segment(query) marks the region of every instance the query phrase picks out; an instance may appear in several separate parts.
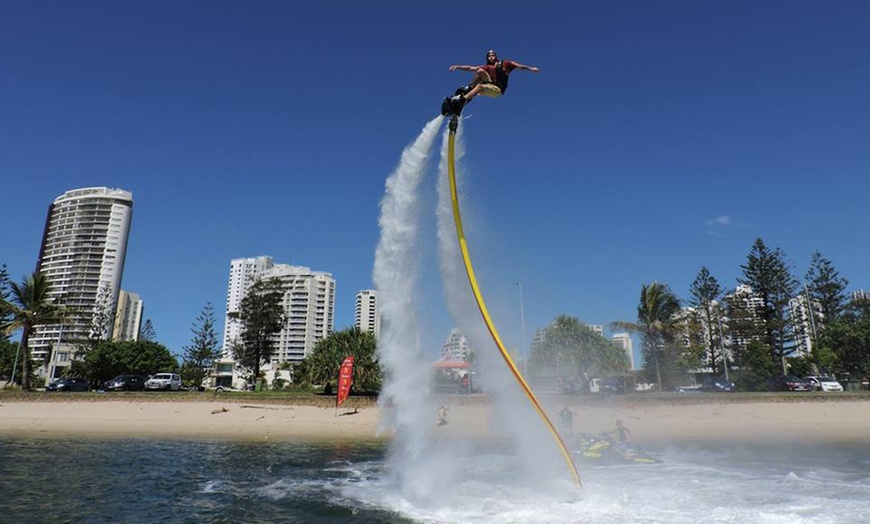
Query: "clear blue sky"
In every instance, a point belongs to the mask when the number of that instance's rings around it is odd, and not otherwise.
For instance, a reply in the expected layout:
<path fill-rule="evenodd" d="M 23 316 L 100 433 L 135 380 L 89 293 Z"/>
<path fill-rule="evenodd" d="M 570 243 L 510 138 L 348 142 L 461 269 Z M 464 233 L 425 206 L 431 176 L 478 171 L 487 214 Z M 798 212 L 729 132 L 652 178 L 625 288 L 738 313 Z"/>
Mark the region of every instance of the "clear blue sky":
<path fill-rule="evenodd" d="M 354 293 L 370 287 L 379 201 L 402 150 L 438 112 L 440 99 L 468 79 L 467 73 L 448 73 L 449 64 L 482 62 L 486 49 L 542 69 L 540 74 L 517 71 L 503 100 L 478 99 L 466 108 L 468 215 L 475 231 L 472 248 L 482 285 L 509 346 L 519 341 L 518 281 L 523 285 L 528 336 L 560 313 L 598 324 L 634 319 L 641 284 L 663 280 L 683 299 L 700 267 L 706 265 L 725 287 L 732 288 L 756 236 L 785 250 L 801 278 L 816 248 L 857 288 L 869 288 L 870 182 L 869 30 L 870 4 L 860 1 L 664 2 L 630 1 L 455 3 L 390 2 L 6 1 L 0 17 L 0 152 L 4 224 L 0 256 L 16 280 L 34 269 L 48 204 L 66 190 L 94 185 L 132 190 L 135 210 L 122 287 L 141 294 L 160 340 L 177 353 L 191 338 L 190 327 L 206 302 L 213 302 L 222 327 L 230 259 L 260 255 L 333 273 L 337 281 L 336 330 L 352 325 Z M 451 323 L 442 318 L 434 329 L 439 345 Z M 435 293 L 425 313 L 442 317 Z"/>

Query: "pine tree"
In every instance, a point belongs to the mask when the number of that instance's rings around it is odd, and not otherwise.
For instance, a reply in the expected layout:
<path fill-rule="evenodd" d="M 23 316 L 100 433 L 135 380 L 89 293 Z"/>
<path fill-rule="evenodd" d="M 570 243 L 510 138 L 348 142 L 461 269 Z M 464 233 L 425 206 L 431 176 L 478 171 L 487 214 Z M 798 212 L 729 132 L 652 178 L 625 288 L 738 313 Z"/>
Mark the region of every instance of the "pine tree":
<path fill-rule="evenodd" d="M 10 289 L 10 280 L 7 265 L 4 263 L 0 268 L 0 304 L 8 300 L 11 292 Z M 0 308 L 0 343 L 8 340 L 8 336 L 6 333 L 4 328 L 11 322 L 11 316 L 10 312 L 3 308 Z"/>
<path fill-rule="evenodd" d="M 201 386 L 213 367 L 214 361 L 220 357 L 219 344 L 215 329 L 215 317 L 212 303 L 207 303 L 202 312 L 197 318 L 191 330 L 195 335 L 190 345 L 184 347 L 184 368 L 187 380 L 189 380 L 192 386 L 197 388 Z"/>
<path fill-rule="evenodd" d="M 812 257 L 810 265 L 805 277 L 806 286 L 809 294 L 812 311 L 817 328 L 820 328 L 838 319 L 842 313 L 847 302 L 845 290 L 849 282 L 839 274 L 830 260 L 822 256 L 819 251 L 815 251 Z"/>
<path fill-rule="evenodd" d="M 256 380 L 259 374 L 261 364 L 270 358 L 274 349 L 274 335 L 282 330 L 285 320 L 285 314 L 282 303 L 284 294 L 282 288 L 282 284 L 279 277 L 265 280 L 258 280 L 252 284 L 240 304 L 239 311 L 232 314 L 231 319 L 240 323 L 240 339 L 233 343 L 232 351 L 237 364 L 252 371 L 252 377 Z"/>
<path fill-rule="evenodd" d="M 761 238 L 757 238 L 748 256 L 746 265 L 741 266 L 744 277 L 737 282 L 751 287 L 753 295 L 761 299 L 761 320 L 765 336 L 765 343 L 771 352 L 771 357 L 774 362 L 784 362 L 784 358 L 794 349 L 794 327 L 789 317 L 789 302 L 795 295 L 797 280 L 793 277 L 785 253 L 780 249 L 770 250 Z"/>
<path fill-rule="evenodd" d="M 87 347 L 89 349 L 95 347 L 98 343 L 109 339 L 114 327 L 115 312 L 116 306 L 113 300 L 113 294 L 111 285 L 107 283 L 98 289 L 92 317 Z"/>
<path fill-rule="evenodd" d="M 147 319 L 143 325 L 140 330 L 139 337 L 140 340 L 151 342 L 156 342 L 156 332 L 150 319 Z"/>
<path fill-rule="evenodd" d="M 690 304 L 697 309 L 701 317 L 702 329 L 706 336 L 704 342 L 706 349 L 706 360 L 708 365 L 716 371 L 721 364 L 723 373 L 727 364 L 725 355 L 718 351 L 722 348 L 721 337 L 717 336 L 719 325 L 721 321 L 721 312 L 717 302 L 722 292 L 722 288 L 706 267 L 702 267 L 690 287 Z"/>

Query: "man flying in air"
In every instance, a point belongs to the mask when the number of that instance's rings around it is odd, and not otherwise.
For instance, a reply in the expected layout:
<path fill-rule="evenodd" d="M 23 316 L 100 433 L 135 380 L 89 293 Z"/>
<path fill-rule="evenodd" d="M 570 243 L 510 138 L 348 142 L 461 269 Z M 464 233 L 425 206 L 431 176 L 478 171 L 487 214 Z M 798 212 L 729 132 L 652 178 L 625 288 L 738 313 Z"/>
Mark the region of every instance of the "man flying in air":
<path fill-rule="evenodd" d="M 446 99 L 441 112 L 446 115 L 445 110 L 449 110 L 448 113 L 459 114 L 466 103 L 479 94 L 496 98 L 504 94 L 508 86 L 509 74 L 516 69 L 530 71 L 534 73 L 540 72 L 537 67 L 527 66 L 511 60 L 499 61 L 497 53 L 493 50 L 489 50 L 486 55 L 486 64 L 477 66 L 465 65 L 453 65 L 448 69 L 452 72 L 457 70 L 473 72 L 474 76 L 471 82 L 466 86 L 460 87 L 453 96 Z"/>

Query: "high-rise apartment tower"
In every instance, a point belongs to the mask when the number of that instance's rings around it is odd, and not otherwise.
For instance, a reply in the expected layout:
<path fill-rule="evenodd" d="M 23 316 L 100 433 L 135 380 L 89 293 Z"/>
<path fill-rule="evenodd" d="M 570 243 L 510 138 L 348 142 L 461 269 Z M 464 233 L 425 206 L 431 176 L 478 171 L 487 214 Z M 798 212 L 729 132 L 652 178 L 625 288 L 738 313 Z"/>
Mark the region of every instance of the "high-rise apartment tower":
<path fill-rule="evenodd" d="M 119 341 L 134 341 L 138 340 L 144 311 L 144 304 L 141 298 L 138 294 L 122 290 L 119 294 L 116 312 L 113 339 Z"/>
<path fill-rule="evenodd" d="M 356 294 L 355 311 L 355 319 L 354 323 L 355 327 L 364 332 L 373 332 L 376 338 L 380 336 L 380 318 L 378 310 L 377 291 L 373 290 L 361 290 Z"/>
<path fill-rule="evenodd" d="M 68 365 L 72 345 L 90 337 L 94 328 L 95 313 L 101 313 L 107 321 L 100 327 L 102 338 L 111 339 L 114 328 L 115 309 L 120 291 L 132 215 L 132 192 L 104 187 L 95 187 L 71 190 L 58 197 L 49 207 L 36 269 L 45 274 L 51 285 L 50 294 L 58 303 L 67 307 L 69 312 L 64 324 L 38 326 L 30 341 L 33 359 L 48 358 L 53 347 L 57 349 L 50 364 Z"/>
<path fill-rule="evenodd" d="M 227 292 L 227 301 L 223 345 L 223 358 L 231 358 L 231 344 L 240 336 L 240 327 L 238 322 L 232 321 L 231 316 L 239 311 L 242 300 L 245 296 L 249 287 L 260 278 L 264 271 L 274 266 L 273 259 L 267 256 L 248 258 L 240 258 L 231 260 L 231 264 Z"/>
<path fill-rule="evenodd" d="M 279 364 L 284 362 L 297 363 L 312 351 L 316 343 L 333 332 L 334 324 L 335 281 L 330 273 L 318 272 L 306 267 L 283 264 L 274 264 L 271 257 L 232 259 L 227 298 L 227 313 L 224 337 L 224 358 L 231 358 L 232 343 L 241 336 L 241 324 L 232 318 L 232 314 L 240 311 L 241 303 L 253 283 L 260 279 L 279 279 L 284 294 L 282 302 L 285 315 L 284 328 L 275 335 L 275 344 L 270 363 Z"/>

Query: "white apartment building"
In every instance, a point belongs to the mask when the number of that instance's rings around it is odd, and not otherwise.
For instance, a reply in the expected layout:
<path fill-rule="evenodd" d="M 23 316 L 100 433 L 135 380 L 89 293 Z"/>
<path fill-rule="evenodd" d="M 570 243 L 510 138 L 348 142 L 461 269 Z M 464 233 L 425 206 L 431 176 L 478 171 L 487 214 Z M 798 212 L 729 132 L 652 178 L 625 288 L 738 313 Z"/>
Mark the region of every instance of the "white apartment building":
<path fill-rule="evenodd" d="M 458 328 L 453 328 L 442 346 L 441 354 L 442 358 L 447 357 L 453 360 L 462 361 L 467 361 L 469 355 L 473 349 L 466 337 Z"/>
<path fill-rule="evenodd" d="M 106 308 L 110 315 L 114 314 L 120 290 L 132 215 L 132 193 L 126 190 L 101 187 L 73 189 L 56 198 L 49 208 L 36 269 L 45 274 L 52 285 L 50 295 L 71 310 L 63 325 L 39 325 L 30 340 L 33 359 L 48 358 L 53 347 L 57 349 L 49 367 L 54 370 L 58 367 L 68 366 L 75 343 L 87 339 L 91 332 L 95 312 L 100 308 Z M 109 322 L 103 337 L 112 338 L 114 323 Z M 101 290 L 108 291 L 103 304 L 98 304 L 98 296 Z"/>
<path fill-rule="evenodd" d="M 761 311 L 764 306 L 764 302 L 762 298 L 754 294 L 753 288 L 748 285 L 742 284 L 737 286 L 732 295 L 728 295 L 724 298 L 731 298 L 733 295 L 741 298 L 747 308 L 753 311 Z"/>
<path fill-rule="evenodd" d="M 533 335 L 530 346 L 531 355 L 539 351 L 546 337 L 546 331 L 554 325 L 552 323 L 546 327 L 537 329 Z M 595 325 L 583 324 L 599 336 L 604 336 L 604 329 L 603 325 Z"/>
<path fill-rule="evenodd" d="M 250 286 L 267 270 L 274 266 L 273 259 L 267 256 L 250 258 L 240 258 L 231 260 L 231 264 L 227 292 L 227 301 L 223 342 L 222 350 L 223 358 L 227 359 L 232 358 L 231 349 L 231 342 L 239 338 L 240 330 L 239 323 L 231 320 L 231 314 L 238 313 L 240 308 L 241 302 Z"/>
<path fill-rule="evenodd" d="M 532 337 L 530 345 L 530 354 L 535 354 L 540 350 L 545 338 L 547 327 L 543 328 L 540 328 L 536 330 Z"/>
<path fill-rule="evenodd" d="M 380 328 L 381 322 L 378 310 L 377 291 L 373 290 L 361 290 L 356 294 L 354 326 L 362 332 L 373 332 L 377 339 L 380 334 Z"/>
<path fill-rule="evenodd" d="M 734 292 L 724 297 L 726 303 L 729 301 L 737 301 L 742 302 L 742 306 L 751 316 L 754 322 L 760 323 L 764 322 L 761 315 L 764 307 L 764 302 L 762 298 L 754 294 L 752 287 L 748 285 L 742 284 L 737 286 Z M 743 347 L 751 341 L 737 337 L 726 335 L 725 340 L 727 347 L 733 351 L 733 348 Z M 723 317 L 722 319 L 726 324 L 730 322 L 731 318 Z"/>
<path fill-rule="evenodd" d="M 611 340 L 625 351 L 630 361 L 630 369 L 636 369 L 635 365 L 635 361 L 633 343 L 629 333 L 616 333 L 612 335 Z"/>
<path fill-rule="evenodd" d="M 278 278 L 282 281 L 284 293 L 283 304 L 286 317 L 285 327 L 276 337 L 276 345 L 271 360 L 273 365 L 285 362 L 298 363 L 313 350 L 316 343 L 333 332 L 334 326 L 335 281 L 330 273 L 312 271 L 307 267 L 278 264 L 262 273 L 262 279 Z"/>
<path fill-rule="evenodd" d="M 114 328 L 113 339 L 117 341 L 138 341 L 144 309 L 144 304 L 139 295 L 128 291 L 121 290 L 118 297 L 117 308 L 115 319 Z"/>
<path fill-rule="evenodd" d="M 241 329 L 240 323 L 230 317 L 240 310 L 241 303 L 252 284 L 259 279 L 277 278 L 281 280 L 284 294 L 282 303 L 286 317 L 285 327 L 275 337 L 275 348 L 269 364 L 277 365 L 284 362 L 297 363 L 312 351 L 316 343 L 333 332 L 334 327 L 335 281 L 330 273 L 313 271 L 306 267 L 274 263 L 272 257 L 262 257 L 232 259 L 227 294 L 227 304 L 224 334 L 222 364 L 232 360 L 232 343 L 240 337 Z"/>

